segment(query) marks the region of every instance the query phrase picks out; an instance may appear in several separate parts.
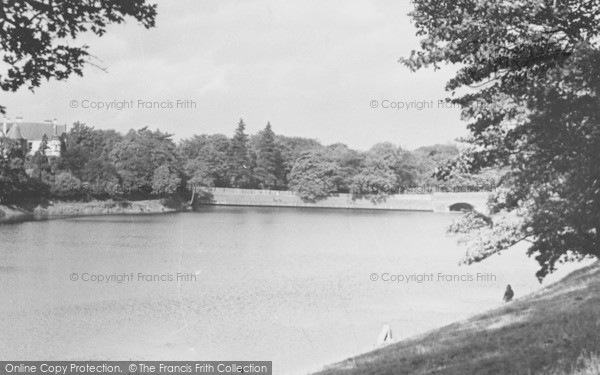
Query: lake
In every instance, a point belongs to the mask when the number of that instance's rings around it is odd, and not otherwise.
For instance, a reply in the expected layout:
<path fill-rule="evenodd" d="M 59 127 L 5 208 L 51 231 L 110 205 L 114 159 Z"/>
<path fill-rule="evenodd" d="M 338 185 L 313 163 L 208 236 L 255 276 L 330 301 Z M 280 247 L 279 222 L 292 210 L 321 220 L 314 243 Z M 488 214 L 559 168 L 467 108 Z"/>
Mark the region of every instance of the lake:
<path fill-rule="evenodd" d="M 512 285 L 517 297 L 540 288 L 534 274 L 537 268 L 535 261 L 524 256 L 522 247 L 473 266 L 457 266 L 464 252 L 444 231 L 456 215 L 419 212 L 363 211 L 317 209 L 208 207 L 198 212 L 144 216 L 109 216 L 83 217 L 0 226 L 0 359 L 11 360 L 272 360 L 275 374 L 305 374 L 327 364 L 373 349 L 382 326 L 390 323 L 395 339 L 403 339 L 464 318 L 478 312 L 499 306 L 507 283 Z M 412 281 L 392 282 L 393 275 L 404 275 Z M 566 274 L 567 268 L 549 280 Z M 432 273 L 435 279 L 423 280 Z M 477 281 L 477 273 L 486 276 Z"/>

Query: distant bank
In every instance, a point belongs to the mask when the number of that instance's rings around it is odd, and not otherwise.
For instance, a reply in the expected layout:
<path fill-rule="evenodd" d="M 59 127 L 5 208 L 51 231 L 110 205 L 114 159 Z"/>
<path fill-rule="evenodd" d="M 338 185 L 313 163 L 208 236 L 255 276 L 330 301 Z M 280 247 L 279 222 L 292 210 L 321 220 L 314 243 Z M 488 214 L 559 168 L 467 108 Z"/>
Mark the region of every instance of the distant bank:
<path fill-rule="evenodd" d="M 185 204 L 178 201 L 161 199 L 154 200 L 126 201 L 117 201 L 109 200 L 101 201 L 95 200 L 87 202 L 72 202 L 56 201 L 50 202 L 46 205 L 41 205 L 31 209 L 15 206 L 0 205 L 0 223 L 14 223 L 37 220 L 42 220 L 75 216 L 108 215 L 156 214 L 183 211 L 187 208 Z"/>
<path fill-rule="evenodd" d="M 303 200 L 290 191 L 282 191 L 226 188 L 212 188 L 200 199 L 198 203 L 206 205 L 289 207 L 326 208 L 356 209 L 394 210 L 441 212 L 459 211 L 463 209 L 474 209 L 485 212 L 488 192 L 442 193 L 422 194 L 402 194 L 392 195 L 380 200 L 375 200 L 371 197 L 348 194 L 340 194 L 315 202 L 308 202 Z"/>
<path fill-rule="evenodd" d="M 210 188 L 207 193 L 195 201 L 195 205 L 255 206 L 272 207 L 287 207 L 388 210 L 407 211 L 447 212 L 467 209 L 486 210 L 486 203 L 489 193 L 485 192 L 450 193 L 414 194 L 400 194 L 388 196 L 377 200 L 372 197 L 347 194 L 340 194 L 315 202 L 308 202 L 303 200 L 290 191 L 285 191 L 221 188 Z M 55 200 L 45 205 L 41 205 L 34 208 L 26 208 L 18 206 L 0 205 L 0 223 L 6 223 L 67 217 L 70 216 L 151 214 L 177 212 L 189 209 L 188 204 L 181 198 L 130 201 L 96 200 L 86 202 L 72 202 Z"/>

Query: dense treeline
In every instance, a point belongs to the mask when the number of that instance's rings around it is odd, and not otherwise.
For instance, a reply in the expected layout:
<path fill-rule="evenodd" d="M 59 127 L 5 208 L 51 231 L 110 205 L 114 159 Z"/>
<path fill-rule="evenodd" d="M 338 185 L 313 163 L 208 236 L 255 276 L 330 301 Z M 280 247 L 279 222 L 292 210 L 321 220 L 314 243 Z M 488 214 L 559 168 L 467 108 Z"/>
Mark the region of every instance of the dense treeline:
<path fill-rule="evenodd" d="M 60 157 L 47 157 L 45 141 L 33 155 L 25 156 L 18 143 L 6 138 L 0 140 L 3 158 L 0 162 L 0 198 L 3 203 L 50 197 L 62 199 L 118 198 L 137 199 L 168 196 L 176 193 L 189 194 L 207 187 L 224 187 L 287 190 L 292 190 L 305 200 L 317 200 L 336 193 L 348 193 L 379 197 L 425 186 L 437 190 L 451 190 L 474 191 L 487 189 L 496 182 L 494 173 L 487 172 L 477 175 L 454 175 L 441 182 L 432 177 L 436 167 L 457 157 L 459 150 L 455 145 L 438 145 L 423 147 L 411 152 L 389 143 L 380 143 L 365 152 L 354 150 L 341 143 L 325 146 L 315 139 L 275 135 L 270 123 L 256 135 L 247 135 L 244 121 L 240 120 L 231 138 L 221 134 L 193 136 L 176 144 L 169 133 L 142 128 L 122 134 L 114 130 L 101 130 L 76 122 L 63 139 L 63 149 Z"/>

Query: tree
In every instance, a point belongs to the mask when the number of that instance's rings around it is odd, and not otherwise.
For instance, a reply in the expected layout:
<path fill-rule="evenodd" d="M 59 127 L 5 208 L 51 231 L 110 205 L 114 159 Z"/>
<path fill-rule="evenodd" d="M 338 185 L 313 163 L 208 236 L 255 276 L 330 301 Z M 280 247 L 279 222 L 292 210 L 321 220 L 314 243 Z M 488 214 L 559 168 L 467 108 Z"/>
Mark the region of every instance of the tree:
<path fill-rule="evenodd" d="M 398 180 L 395 172 L 394 167 L 398 160 L 396 147 L 390 143 L 381 143 L 372 147 L 367 153 L 365 161 L 365 167 L 358 175 L 354 176 L 352 183 L 351 190 L 352 194 L 359 194 L 372 195 L 376 197 L 375 199 L 392 194 L 398 190 Z"/>
<path fill-rule="evenodd" d="M 25 156 L 23 152 L 22 144 L 6 137 L 0 137 L 0 203 L 12 203 L 21 191 L 29 179 L 24 169 Z"/>
<path fill-rule="evenodd" d="M 177 152 L 186 165 L 184 169 L 189 176 L 194 180 L 194 175 L 199 177 L 198 182 L 202 181 L 199 186 L 207 186 L 228 187 L 227 177 L 229 146 L 230 148 L 229 140 L 225 135 L 219 134 L 213 135 L 196 135 L 189 139 L 184 140 L 178 145 Z"/>
<path fill-rule="evenodd" d="M 441 166 L 455 159 L 460 154 L 458 147 L 454 145 L 446 145 L 436 144 L 436 145 L 421 147 L 417 149 L 413 152 L 418 175 L 418 184 L 421 186 L 436 187 L 442 183 L 436 179 L 434 175 L 436 168 Z"/>
<path fill-rule="evenodd" d="M 526 2 L 516 2 L 485 0 L 415 0 L 415 10 L 411 14 L 422 40 L 420 49 L 401 61 L 413 70 L 432 66 L 437 69 L 441 63 L 460 64 L 459 70 L 446 86 L 449 92 L 468 87 L 477 89 L 451 100 L 463 108 L 462 115 L 469 123 L 471 149 L 436 174 L 443 179 L 454 172 L 476 172 L 488 167 L 507 169 L 490 201 L 491 218 L 470 214 L 449 229 L 468 244 L 467 263 L 476 262 L 500 252 L 521 241 L 530 241 L 528 255 L 534 255 L 540 266 L 537 276 L 541 281 L 559 262 L 600 255 L 600 115 L 597 109 L 600 105 L 600 52 L 598 48 L 600 5 L 596 0 L 586 2 L 545 0 Z"/>
<path fill-rule="evenodd" d="M 94 148 L 93 136 L 94 128 L 79 122 L 74 122 L 66 137 L 66 142 L 67 146 L 65 152 L 60 154 L 59 165 L 61 169 L 70 171 L 73 175 L 81 178 L 81 174 L 87 162 L 90 158 Z"/>
<path fill-rule="evenodd" d="M 418 185 L 419 181 L 418 158 L 414 156 L 411 152 L 404 150 L 400 147 L 398 147 L 395 161 L 393 165 L 393 169 L 397 179 L 398 187 L 399 192 L 402 188 L 411 187 Z"/>
<path fill-rule="evenodd" d="M 259 133 L 257 148 L 257 159 L 254 173 L 262 188 L 271 189 L 282 187 L 283 183 L 283 163 L 280 149 L 275 140 L 275 135 L 272 129 L 270 122 L 268 122 L 264 130 Z"/>
<path fill-rule="evenodd" d="M 194 204 L 194 199 L 197 193 L 201 191 L 207 187 L 214 186 L 214 178 L 212 177 L 210 169 L 207 163 L 201 159 L 194 159 L 190 160 L 187 160 L 184 166 L 184 170 L 188 178 L 187 185 L 188 189 L 192 191 L 192 196 L 190 200 L 190 204 Z"/>
<path fill-rule="evenodd" d="M 36 178 L 40 180 L 44 180 L 51 171 L 51 168 L 48 157 L 46 155 L 46 151 L 48 148 L 48 138 L 46 134 L 43 134 L 42 140 L 38 149 L 31 158 L 31 163 L 32 169 L 31 175 Z"/>
<path fill-rule="evenodd" d="M 338 165 L 339 169 L 340 178 L 338 186 L 338 192 L 343 193 L 350 193 L 354 177 L 359 174 L 364 167 L 365 155 L 355 150 L 350 149 L 347 145 L 340 143 L 336 143 L 326 147 L 326 152 L 331 159 Z"/>
<path fill-rule="evenodd" d="M 283 172 L 283 176 L 286 180 L 287 184 L 287 177 L 292 170 L 296 161 L 304 152 L 312 150 L 319 150 L 323 149 L 323 145 L 318 140 L 300 137 L 289 137 L 280 135 L 276 135 L 276 141 L 280 148 L 282 153 L 284 171 Z"/>
<path fill-rule="evenodd" d="M 151 131 L 145 127 L 137 131 L 130 130 L 120 142 L 115 145 L 110 155 L 121 181 L 124 191 L 132 193 L 139 193 L 143 195 L 158 194 L 165 194 L 172 191 L 174 185 L 178 185 L 181 180 L 179 173 L 181 169 L 180 161 L 175 151 L 175 145 L 171 139 L 172 135 L 158 130 Z"/>
<path fill-rule="evenodd" d="M 315 201 L 326 198 L 337 191 L 339 180 L 339 169 L 335 162 L 322 151 L 307 151 L 300 156 L 294 165 L 289 177 L 289 188 L 293 191 L 301 198 L 308 201 Z"/>
<path fill-rule="evenodd" d="M 29 178 L 24 168 L 25 164 L 25 153 L 26 145 L 22 142 L 10 139 L 6 137 L 0 137 L 0 204 L 24 203 L 23 202 L 35 203 L 45 198 L 48 194 L 48 186 L 38 180 Z"/>
<path fill-rule="evenodd" d="M 121 192 L 118 173 L 110 156 L 113 149 L 123 138 L 121 134 L 113 130 L 102 130 L 93 128 L 82 123 L 74 123 L 66 137 L 67 146 L 57 161 L 57 168 L 62 171 L 68 171 L 88 186 L 90 192 L 100 195 L 106 195 L 113 196 Z"/>
<path fill-rule="evenodd" d="M 48 146 L 48 138 L 46 134 L 43 134 L 42 139 L 39 146 L 38 150 L 35 152 L 45 156 L 46 155 L 46 151 L 49 147 Z"/>
<path fill-rule="evenodd" d="M 238 188 L 247 188 L 252 186 L 252 166 L 249 152 L 248 141 L 248 137 L 245 133 L 245 124 L 242 118 L 240 119 L 230 146 L 229 151 L 228 169 L 227 174 L 230 186 Z"/>
<path fill-rule="evenodd" d="M 400 188 L 416 184 L 418 175 L 417 170 L 416 160 L 411 153 L 403 150 L 388 142 L 375 144 L 366 154 L 363 170 L 353 178 L 351 189 L 352 194 L 362 194 L 373 195 L 375 200 L 379 200 L 388 195 L 399 192 Z"/>
<path fill-rule="evenodd" d="M 90 0 L 73 1 L 67 0 L 40 1 L 35 0 L 1 2 L 0 7 L 0 33 L 1 59 L 7 67 L 0 75 L 0 88 L 4 91 L 15 91 L 24 86 L 31 90 L 40 86 L 43 79 L 65 80 L 74 73 L 81 76 L 86 63 L 91 63 L 87 45 L 74 46 L 72 41 L 81 33 L 89 32 L 102 37 L 110 24 L 119 24 L 125 21 L 125 17 L 132 17 L 148 29 L 154 26 L 156 15 L 156 4 L 146 4 L 146 0 L 131 0 L 127 1 L 111 0 L 98 1 Z M 0 105 L 0 113 L 5 113 L 5 108 Z"/>
<path fill-rule="evenodd" d="M 120 185 L 118 172 L 113 163 L 106 157 L 96 157 L 87 161 L 83 169 L 80 174 L 83 181 L 87 184 L 89 193 L 100 196 L 115 196 L 124 192 Z"/>
<path fill-rule="evenodd" d="M 209 187 L 214 185 L 214 180 L 211 174 L 210 168 L 208 166 L 203 160 L 199 159 L 193 159 L 187 161 L 184 167 L 185 172 L 189 177 L 189 184 L 191 187 L 196 189 L 205 187 Z"/>
<path fill-rule="evenodd" d="M 181 179 L 176 171 L 175 171 L 167 165 L 163 164 L 158 167 L 154 172 L 152 178 L 152 193 L 160 195 L 169 195 L 175 193 L 181 181 Z"/>
<path fill-rule="evenodd" d="M 351 193 L 353 194 L 370 196 L 373 201 L 376 202 L 382 200 L 387 196 L 394 193 L 397 188 L 396 177 L 391 169 L 378 167 L 375 165 L 370 165 L 353 178 L 351 189 Z"/>

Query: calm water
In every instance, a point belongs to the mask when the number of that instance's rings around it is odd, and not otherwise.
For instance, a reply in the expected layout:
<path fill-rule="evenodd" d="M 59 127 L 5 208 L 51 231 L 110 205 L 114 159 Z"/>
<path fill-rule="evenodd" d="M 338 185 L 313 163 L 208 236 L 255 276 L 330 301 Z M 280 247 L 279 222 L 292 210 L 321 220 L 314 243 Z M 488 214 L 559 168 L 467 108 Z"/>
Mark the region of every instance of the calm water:
<path fill-rule="evenodd" d="M 89 359 L 112 360 L 272 360 L 276 374 L 302 374 L 346 357 L 372 349 L 382 325 L 390 323 L 395 337 L 402 339 L 499 305 L 506 284 L 510 283 L 518 296 L 540 287 L 534 277 L 536 264 L 516 250 L 474 266 L 456 266 L 464 251 L 443 233 L 455 215 L 427 213 L 218 207 L 195 213 L 149 216 L 88 217 L 0 226 L 0 360 L 78 360 Z M 399 283 L 370 281 L 371 273 L 384 274 L 464 274 L 492 273 L 496 281 Z M 131 275 L 134 279 L 99 283 L 80 280 L 95 275 Z M 138 274 L 163 276 L 163 281 L 138 281 Z M 189 281 L 176 279 L 178 273 L 193 275 Z M 70 281 L 74 272 L 79 280 Z"/>

